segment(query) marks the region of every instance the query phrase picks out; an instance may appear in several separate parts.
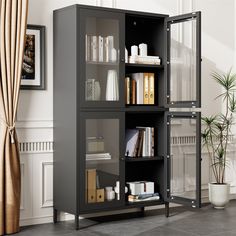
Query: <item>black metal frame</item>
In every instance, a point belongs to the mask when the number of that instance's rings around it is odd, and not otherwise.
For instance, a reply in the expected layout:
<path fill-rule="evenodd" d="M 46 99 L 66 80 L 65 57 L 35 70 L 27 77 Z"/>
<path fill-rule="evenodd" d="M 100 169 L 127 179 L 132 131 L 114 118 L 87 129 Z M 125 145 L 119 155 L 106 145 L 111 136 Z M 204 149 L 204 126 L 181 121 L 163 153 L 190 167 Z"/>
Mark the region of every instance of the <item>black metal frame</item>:
<path fill-rule="evenodd" d="M 119 44 L 120 48 L 125 48 L 125 17 L 124 13 L 111 12 L 99 9 L 100 10 L 86 9 L 79 9 L 79 26 L 80 44 L 79 49 L 80 47 L 80 52 L 79 56 L 80 58 L 80 62 L 79 66 L 80 70 L 80 100 L 81 107 L 86 108 L 91 108 L 98 107 L 105 108 L 124 107 L 124 86 L 123 79 L 125 76 L 125 53 L 123 49 L 119 51 L 119 79 L 119 101 L 85 101 L 85 89 L 86 67 L 86 63 L 84 59 L 85 57 L 85 34 L 86 18 L 91 17 L 101 18 L 108 19 L 114 19 L 119 21 Z"/>
<path fill-rule="evenodd" d="M 64 62 L 57 62 L 57 75 L 64 70 L 64 65 L 68 75 L 73 70 L 67 81 L 76 86 L 75 91 L 70 91 L 76 93 L 76 101 L 71 102 L 75 104 L 72 108 L 76 107 L 76 128 L 76 140 L 77 144 L 73 152 L 77 156 L 71 156 L 72 166 L 59 169 L 64 174 L 69 174 L 70 169 L 74 170 L 74 164 L 76 161 L 76 179 L 71 188 L 76 189 L 76 193 L 72 191 L 75 198 L 71 198 L 73 203 L 64 203 L 64 200 L 60 199 L 63 204 L 55 205 L 54 210 L 54 221 L 56 224 L 58 211 L 66 211 L 75 215 L 75 221 L 76 229 L 79 229 L 79 215 L 89 213 L 125 209 L 137 207 L 144 211 L 144 207 L 159 204 L 165 204 L 165 214 L 169 217 L 169 202 L 174 202 L 192 206 L 201 207 L 200 152 L 201 154 L 200 141 L 201 128 L 200 125 L 200 113 L 180 112 L 168 112 L 169 107 L 192 107 L 192 101 L 188 103 L 184 103 L 180 102 L 173 105 L 168 104 L 167 100 L 164 96 L 169 94 L 168 82 L 170 78 L 170 67 L 167 63 L 169 56 L 169 51 L 167 50 L 170 45 L 168 32 L 164 30 L 164 54 L 162 62 L 164 67 L 164 75 L 160 87 L 164 89 L 163 102 L 160 103 L 164 107 L 150 106 L 129 106 L 125 107 L 124 94 L 125 63 L 124 56 L 124 50 L 120 50 L 119 75 L 119 90 L 120 100 L 116 102 L 96 101 L 85 101 L 85 75 L 86 71 L 85 52 L 85 28 L 86 18 L 90 16 L 92 17 L 116 19 L 119 21 L 119 42 L 120 48 L 125 48 L 125 19 L 126 15 L 133 15 L 139 17 L 153 17 L 165 21 L 163 25 L 164 29 L 167 29 L 169 24 L 184 21 L 193 17 L 197 17 L 197 87 L 197 100 L 193 106 L 199 107 L 201 104 L 201 42 L 201 16 L 200 12 L 173 17 L 169 17 L 166 15 L 139 12 L 79 5 L 74 5 L 55 11 L 65 21 L 57 21 L 60 22 L 67 22 L 63 26 L 67 25 L 72 28 L 71 33 L 76 31 L 76 40 L 73 35 L 73 44 L 70 48 L 75 49 L 76 55 L 72 64 L 68 60 Z M 160 121 L 166 125 L 162 131 L 163 135 L 163 140 L 159 141 L 164 150 L 160 151 L 164 154 L 164 186 L 166 190 L 164 193 L 164 200 L 153 202 L 143 202 L 139 204 L 126 204 L 124 191 L 125 181 L 125 161 L 123 155 L 125 152 L 125 115 L 127 112 L 139 114 L 147 112 L 147 117 L 153 113 L 160 112 L 164 118 Z M 85 201 L 85 141 L 85 119 L 108 119 L 120 119 L 120 168 L 121 200 L 117 203 L 114 202 L 101 204 L 87 204 Z M 197 119 L 197 143 L 196 148 L 198 154 L 196 158 L 197 164 L 197 198 L 194 204 L 187 199 L 175 197 L 171 199 L 167 191 L 170 184 L 170 163 L 167 155 L 170 149 L 170 135 L 167 123 L 170 115 L 181 118 L 185 117 Z M 64 78 L 59 78 L 58 93 L 64 92 Z M 64 45 L 67 39 L 63 37 L 63 29 L 60 29 L 60 35 L 63 39 L 58 46 Z M 68 189 L 63 186 L 62 190 L 59 182 L 55 179 L 53 183 L 63 191 Z M 67 121 L 66 116 L 71 115 L 67 113 L 63 119 Z M 163 67 L 157 67 L 158 70 L 163 69 Z M 55 129 L 61 128 L 59 124 Z M 67 59 L 70 59 L 70 55 L 67 55 Z M 59 86 L 63 80 L 63 86 Z M 58 107 L 62 109 L 60 102 Z M 58 27 L 54 27 L 55 32 Z M 66 137 L 72 137 L 67 134 Z M 67 17 L 73 15 L 71 18 Z M 68 10 L 72 9 L 76 11 Z"/>
<path fill-rule="evenodd" d="M 166 28 L 165 35 L 166 33 L 165 38 L 167 42 L 166 49 L 166 83 L 166 89 L 165 87 L 166 93 L 165 106 L 167 107 L 178 108 L 182 108 L 201 107 L 201 12 L 192 12 L 194 13 L 185 14 L 166 18 L 165 23 L 165 30 Z M 170 53 L 171 47 L 171 26 L 172 24 L 176 24 L 187 21 L 192 19 L 196 19 L 196 74 L 196 101 L 171 101 L 170 87 L 171 73 Z"/>
<path fill-rule="evenodd" d="M 46 83 L 45 82 L 45 45 L 45 31 L 46 27 L 41 25 L 33 25 L 29 24 L 28 26 L 27 24 L 27 29 L 39 31 L 40 33 L 40 40 L 39 38 L 40 44 L 40 85 L 21 85 L 20 88 L 22 90 L 45 90 Z"/>
<path fill-rule="evenodd" d="M 201 113 L 199 112 L 166 112 L 165 115 L 165 122 L 166 126 L 165 137 L 167 141 L 167 143 L 165 153 L 165 187 L 166 189 L 165 193 L 164 200 L 168 202 L 173 202 L 191 206 L 194 207 L 201 207 Z M 176 118 L 185 119 L 195 119 L 196 121 L 196 199 L 194 200 L 176 196 L 172 196 L 170 195 L 171 181 L 171 153 L 170 149 L 171 143 L 171 139 L 170 135 L 171 129 L 170 123 L 171 124 L 170 120 L 173 119 L 178 119 Z"/>

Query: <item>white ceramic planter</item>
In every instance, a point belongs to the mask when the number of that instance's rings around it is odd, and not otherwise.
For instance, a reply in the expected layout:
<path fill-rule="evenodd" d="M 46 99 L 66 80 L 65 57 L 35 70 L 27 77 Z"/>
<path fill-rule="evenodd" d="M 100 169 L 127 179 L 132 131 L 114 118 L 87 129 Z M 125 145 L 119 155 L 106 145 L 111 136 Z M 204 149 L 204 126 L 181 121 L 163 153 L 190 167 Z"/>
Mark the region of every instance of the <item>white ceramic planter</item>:
<path fill-rule="evenodd" d="M 219 209 L 224 209 L 226 204 L 229 202 L 229 186 L 230 188 L 229 184 L 222 184 L 210 183 L 208 184 L 209 188 L 209 199 L 212 204 L 213 204 L 214 208 Z"/>

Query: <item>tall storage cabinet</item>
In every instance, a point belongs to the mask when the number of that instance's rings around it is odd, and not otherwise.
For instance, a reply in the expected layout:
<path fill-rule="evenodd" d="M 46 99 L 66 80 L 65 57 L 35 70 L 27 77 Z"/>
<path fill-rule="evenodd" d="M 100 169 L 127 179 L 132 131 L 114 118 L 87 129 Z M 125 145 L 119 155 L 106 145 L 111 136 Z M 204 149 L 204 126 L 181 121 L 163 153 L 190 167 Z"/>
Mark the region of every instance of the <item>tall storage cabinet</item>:
<path fill-rule="evenodd" d="M 54 219 L 56 223 L 58 211 L 64 211 L 75 215 L 77 229 L 79 224 L 78 217 L 82 214 L 123 209 L 135 207 L 144 210 L 145 206 L 166 204 L 166 215 L 168 215 L 169 202 L 175 202 L 199 208 L 201 204 L 200 161 L 200 112 L 194 112 L 170 111 L 170 108 L 196 108 L 201 106 L 200 79 L 201 70 L 200 19 L 200 11 L 180 16 L 172 17 L 165 15 L 79 5 L 74 5 L 54 11 L 54 137 L 55 146 L 54 157 Z M 128 183 L 134 181 L 148 181 L 154 183 L 154 191 L 159 193 L 160 199 L 148 201 L 129 202 L 125 190 Z M 139 157 L 133 157 L 126 151 L 128 132 L 137 128 L 143 132 L 152 130 L 152 149 L 149 153 L 139 150 Z M 126 78 L 133 75 L 143 76 L 147 75 L 152 76 L 153 85 L 152 102 L 144 104 L 145 95 L 136 88 L 135 102 L 130 102 L 129 95 Z M 161 63 L 157 64 L 129 63 L 125 61 L 125 47 L 130 52 L 131 45 L 138 45 L 142 43 L 148 44 L 148 55 L 159 56 Z M 117 192 L 109 191 L 109 187 Z M 143 96 L 142 101 L 139 96 Z"/>

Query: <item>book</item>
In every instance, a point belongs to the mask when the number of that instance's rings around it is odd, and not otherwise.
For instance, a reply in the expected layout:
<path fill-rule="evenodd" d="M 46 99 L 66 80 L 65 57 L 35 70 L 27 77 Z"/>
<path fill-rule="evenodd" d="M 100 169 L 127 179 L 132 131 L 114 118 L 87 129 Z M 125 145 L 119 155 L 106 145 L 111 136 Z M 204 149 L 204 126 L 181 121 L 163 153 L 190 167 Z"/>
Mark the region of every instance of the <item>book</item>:
<path fill-rule="evenodd" d="M 143 98 L 143 85 L 144 77 L 143 79 L 144 74 L 142 73 L 134 73 L 133 75 L 132 73 L 132 77 L 136 82 L 136 104 L 142 104 L 144 103 Z"/>
<path fill-rule="evenodd" d="M 108 42 L 108 53 L 109 57 L 108 55 L 108 61 L 111 62 L 112 60 L 112 50 L 114 47 L 114 36 L 107 36 Z"/>
<path fill-rule="evenodd" d="M 143 104 L 149 104 L 149 75 L 148 73 L 144 73 L 144 80 L 143 84 L 144 82 L 143 89 Z"/>
<path fill-rule="evenodd" d="M 141 130 L 138 130 L 139 134 L 138 132 L 138 138 L 136 143 L 134 152 L 133 156 L 136 157 L 138 157 L 138 150 L 141 148 L 139 147 L 143 144 L 140 143 L 141 139 L 141 134 L 142 136 Z"/>
<path fill-rule="evenodd" d="M 142 156 L 143 145 L 144 131 L 145 130 L 140 130 L 141 134 L 139 146 L 137 156 L 140 157 Z"/>
<path fill-rule="evenodd" d="M 111 154 L 109 153 L 94 153 L 92 154 L 86 154 L 86 160 L 107 160 L 111 159 Z"/>
<path fill-rule="evenodd" d="M 99 62 L 103 62 L 104 60 L 104 42 L 103 37 L 99 36 L 98 37 L 98 60 Z"/>
<path fill-rule="evenodd" d="M 149 104 L 154 104 L 155 102 L 155 95 L 154 97 L 155 93 L 154 88 L 155 82 L 154 77 L 154 73 L 149 73 L 149 87 L 148 91 L 149 97 Z"/>
<path fill-rule="evenodd" d="M 96 202 L 96 169 L 87 169 L 87 201 L 88 203 L 92 203 Z"/>
<path fill-rule="evenodd" d="M 97 42 L 98 44 L 97 40 L 97 36 L 91 36 L 91 60 L 95 62 L 97 61 L 97 55 L 98 53 Z"/>
<path fill-rule="evenodd" d="M 125 80 L 125 96 L 126 104 L 130 104 L 130 77 L 126 77 Z"/>
<path fill-rule="evenodd" d="M 152 140 L 151 133 L 151 127 L 147 127 L 146 130 L 146 156 L 151 156 L 151 138 Z"/>
<path fill-rule="evenodd" d="M 148 194 L 132 195 L 128 195 L 128 201 L 131 202 L 137 202 L 146 201 L 150 201 L 159 200 L 160 198 L 159 194 L 157 193 L 153 193 L 155 194 Z"/>
<path fill-rule="evenodd" d="M 133 78 L 131 81 L 131 104 L 136 104 L 136 82 Z"/>
<path fill-rule="evenodd" d="M 137 55 L 133 56 L 130 56 L 128 57 L 129 63 L 146 64 L 155 65 L 159 65 L 161 64 L 161 60 L 160 60 L 159 56 L 142 56 Z"/>
<path fill-rule="evenodd" d="M 144 127 L 138 126 L 137 129 L 142 130 L 142 143 L 140 144 L 142 149 L 142 151 L 140 151 L 141 156 L 145 157 L 146 156 L 150 157 L 153 156 L 154 156 L 154 127 Z"/>
<path fill-rule="evenodd" d="M 155 143 L 154 144 L 155 140 L 155 133 L 154 135 L 155 130 L 153 126 L 151 129 L 151 156 L 154 157 Z"/>
<path fill-rule="evenodd" d="M 86 39 L 85 44 L 86 44 L 85 48 L 86 52 L 86 61 L 90 61 L 91 59 L 91 54 L 90 56 L 91 50 L 91 36 L 90 36 L 86 34 Z"/>
<path fill-rule="evenodd" d="M 109 41 L 108 37 L 105 37 L 104 40 L 104 60 L 105 62 L 109 62 L 109 58 L 110 60 L 109 55 Z"/>
<path fill-rule="evenodd" d="M 126 130 L 125 139 L 126 147 L 125 156 L 134 157 L 134 153 L 136 144 L 138 139 L 138 135 L 139 133 L 138 129 L 128 129 Z"/>

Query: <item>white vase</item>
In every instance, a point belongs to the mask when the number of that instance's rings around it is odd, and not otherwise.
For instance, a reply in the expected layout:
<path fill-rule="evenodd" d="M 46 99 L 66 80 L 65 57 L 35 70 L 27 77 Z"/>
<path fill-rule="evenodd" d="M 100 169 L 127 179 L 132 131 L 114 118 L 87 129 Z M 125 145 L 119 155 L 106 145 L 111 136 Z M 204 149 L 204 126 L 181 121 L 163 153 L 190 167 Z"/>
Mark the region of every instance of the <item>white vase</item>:
<path fill-rule="evenodd" d="M 108 70 L 107 78 L 106 91 L 106 101 L 118 101 L 119 99 L 119 87 L 117 74 L 116 70 Z"/>
<path fill-rule="evenodd" d="M 210 183 L 208 184 L 209 190 L 209 199 L 213 206 L 217 209 L 224 209 L 226 204 L 229 202 L 229 192 L 230 188 L 229 184 L 224 184 Z"/>

